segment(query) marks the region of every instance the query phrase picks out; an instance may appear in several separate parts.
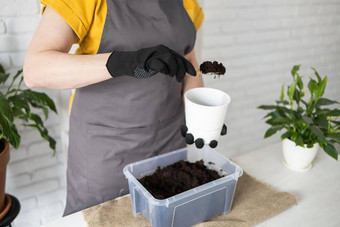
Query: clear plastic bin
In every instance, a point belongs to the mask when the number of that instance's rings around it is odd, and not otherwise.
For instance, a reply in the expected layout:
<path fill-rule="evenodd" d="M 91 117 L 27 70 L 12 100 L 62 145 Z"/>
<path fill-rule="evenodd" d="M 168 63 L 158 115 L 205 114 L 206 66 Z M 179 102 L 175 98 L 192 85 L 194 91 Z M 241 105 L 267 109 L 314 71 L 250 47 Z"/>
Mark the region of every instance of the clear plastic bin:
<path fill-rule="evenodd" d="M 132 204 L 133 215 L 143 214 L 150 222 L 153 227 L 179 227 L 190 226 L 208 220 L 217 215 L 229 213 L 231 208 L 235 189 L 238 178 L 243 174 L 243 170 L 237 165 L 227 159 L 216 151 L 210 148 L 205 147 L 202 149 L 188 152 L 187 148 L 180 149 L 166 154 L 147 159 L 127 165 L 123 170 L 124 174 L 128 180 Z M 146 175 L 150 175 L 156 170 L 158 166 L 163 167 L 170 165 L 180 160 L 197 161 L 203 159 L 205 165 L 226 176 L 216 180 L 194 188 L 163 200 L 158 200 L 151 195 L 137 179 L 139 179 Z"/>

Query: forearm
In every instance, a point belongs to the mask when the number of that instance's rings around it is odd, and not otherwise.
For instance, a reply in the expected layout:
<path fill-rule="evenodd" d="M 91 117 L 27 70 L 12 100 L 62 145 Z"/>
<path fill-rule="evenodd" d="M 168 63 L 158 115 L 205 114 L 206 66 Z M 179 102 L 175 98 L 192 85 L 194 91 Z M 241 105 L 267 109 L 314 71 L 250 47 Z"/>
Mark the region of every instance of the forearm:
<path fill-rule="evenodd" d="M 30 87 L 41 87 L 55 89 L 70 89 L 77 88 L 100 82 L 112 78 L 108 72 L 105 65 L 109 56 L 109 53 L 105 54 L 89 55 L 76 55 L 64 53 L 56 51 L 41 51 L 29 54 L 25 57 L 24 70 L 24 77 L 26 85 Z"/>
<path fill-rule="evenodd" d="M 71 48 L 73 43 L 77 40 L 77 36 L 70 26 L 66 22 L 57 12 L 47 6 L 35 33 L 29 46 L 26 52 L 23 69 L 25 82 L 28 87 L 41 87 L 55 89 L 68 89 L 77 88 L 109 79 L 111 77 L 106 68 L 106 64 L 109 54 L 87 55 L 73 55 L 68 53 Z"/>

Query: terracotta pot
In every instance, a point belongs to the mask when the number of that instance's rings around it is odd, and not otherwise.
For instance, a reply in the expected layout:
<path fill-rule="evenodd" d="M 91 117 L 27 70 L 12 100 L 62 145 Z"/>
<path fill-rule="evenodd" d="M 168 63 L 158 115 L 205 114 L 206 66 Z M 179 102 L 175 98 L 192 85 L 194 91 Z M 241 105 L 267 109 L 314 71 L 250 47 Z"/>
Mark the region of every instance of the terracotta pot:
<path fill-rule="evenodd" d="M 3 210 L 5 206 L 5 191 L 6 173 L 7 165 L 9 161 L 10 158 L 9 145 L 8 141 L 4 139 L 1 139 L 0 142 L 0 147 L 2 148 L 4 148 L 0 150 L 0 215 Z"/>

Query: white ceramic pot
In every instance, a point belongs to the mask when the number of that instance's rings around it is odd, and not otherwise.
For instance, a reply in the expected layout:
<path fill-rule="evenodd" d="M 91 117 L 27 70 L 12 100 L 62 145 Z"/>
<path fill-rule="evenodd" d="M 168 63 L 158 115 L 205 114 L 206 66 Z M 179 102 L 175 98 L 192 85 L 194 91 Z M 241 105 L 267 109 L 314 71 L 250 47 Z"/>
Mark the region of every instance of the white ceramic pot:
<path fill-rule="evenodd" d="M 230 96 L 224 92 L 217 89 L 204 87 L 194 88 L 189 90 L 184 94 L 185 100 L 185 110 L 186 124 L 188 128 L 188 133 L 190 133 L 196 138 L 202 138 L 206 144 L 210 142 L 210 141 L 214 140 L 218 141 L 225 119 L 228 105 L 231 101 Z"/>
<path fill-rule="evenodd" d="M 282 142 L 282 146 L 283 154 L 284 159 L 283 162 L 285 166 L 296 171 L 304 171 L 309 170 L 312 166 L 312 162 L 314 159 L 320 147 L 318 143 L 314 144 L 315 145 L 311 148 L 304 147 L 298 146 L 296 146 L 295 142 L 292 141 L 288 139 L 284 139 Z"/>

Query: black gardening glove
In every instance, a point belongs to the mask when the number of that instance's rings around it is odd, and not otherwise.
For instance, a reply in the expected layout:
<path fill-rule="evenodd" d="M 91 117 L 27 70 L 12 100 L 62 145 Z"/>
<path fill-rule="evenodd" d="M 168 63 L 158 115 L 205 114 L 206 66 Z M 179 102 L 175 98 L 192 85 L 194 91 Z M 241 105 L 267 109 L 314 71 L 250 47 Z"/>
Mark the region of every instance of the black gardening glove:
<path fill-rule="evenodd" d="M 108 70 L 112 77 L 116 77 L 124 75 L 131 76 L 137 78 L 147 78 L 152 76 L 158 72 L 171 76 L 176 76 L 176 80 L 179 82 L 183 81 L 186 73 L 196 77 L 196 71 L 192 64 L 182 56 L 176 52 L 163 45 L 158 45 L 158 46 L 147 48 L 143 48 L 136 51 L 116 51 L 112 52 L 106 64 Z"/>

